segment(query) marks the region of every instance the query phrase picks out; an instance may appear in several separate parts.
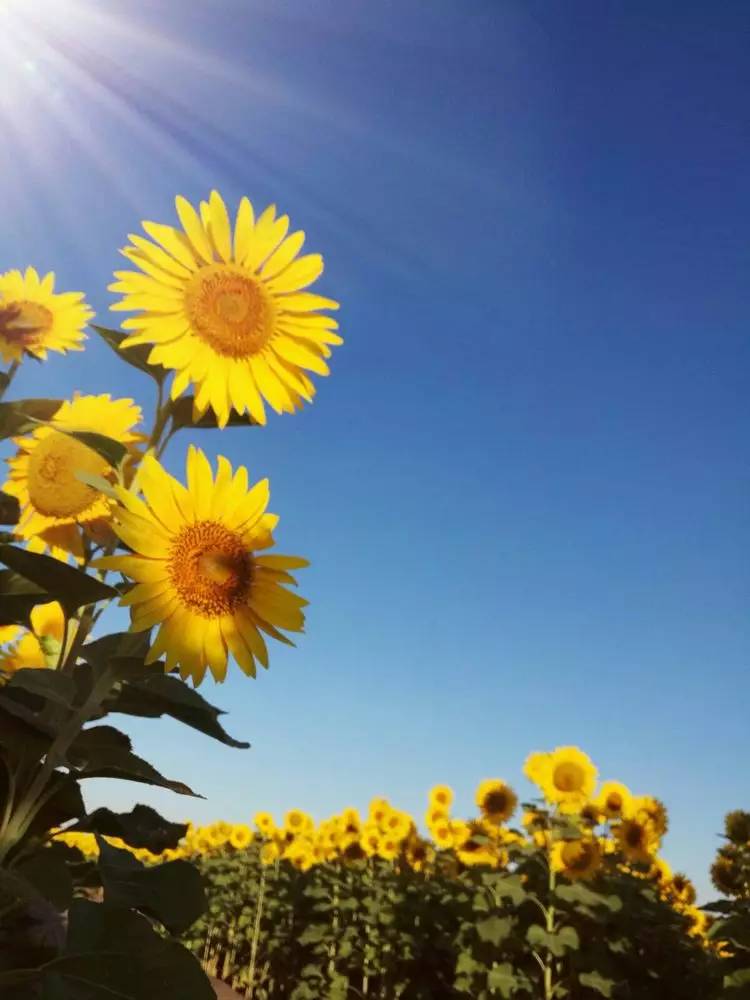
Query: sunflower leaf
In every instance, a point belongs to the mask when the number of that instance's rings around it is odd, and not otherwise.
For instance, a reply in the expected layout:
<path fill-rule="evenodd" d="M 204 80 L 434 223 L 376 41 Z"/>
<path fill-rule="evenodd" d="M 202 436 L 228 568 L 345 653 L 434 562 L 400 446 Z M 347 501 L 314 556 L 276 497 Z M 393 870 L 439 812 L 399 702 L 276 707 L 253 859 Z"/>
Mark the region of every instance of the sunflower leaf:
<path fill-rule="evenodd" d="M 191 394 L 179 398 L 171 403 L 170 410 L 173 431 L 186 428 L 207 429 L 215 429 L 219 427 L 215 416 L 209 408 L 200 418 L 194 419 L 194 398 Z M 226 427 L 239 426 L 258 426 L 257 422 L 248 415 L 242 415 L 232 410 L 227 423 Z"/>
<path fill-rule="evenodd" d="M 0 438 L 14 437 L 33 429 L 41 423 L 49 421 L 63 404 L 63 400 L 53 399 L 34 398 L 9 402 L 0 402 Z"/>
<path fill-rule="evenodd" d="M 5 524 L 16 524 L 20 516 L 20 505 L 17 498 L 0 490 L 0 523 Z"/>
<path fill-rule="evenodd" d="M 0 562 L 34 584 L 42 588 L 55 599 L 70 613 L 85 605 L 118 596 L 115 589 L 84 573 L 54 558 L 7 544 L 0 544 Z"/>
<path fill-rule="evenodd" d="M 35 605 L 48 603 L 55 598 L 45 589 L 33 583 L 17 573 L 10 570 L 0 570 L 0 625 L 6 625 L 17 624 L 29 627 L 30 621 L 30 613 Z"/>
<path fill-rule="evenodd" d="M 152 348 L 144 345 L 126 347 L 121 346 L 127 335 L 119 331 L 94 324 L 90 326 L 118 356 L 133 367 L 147 374 L 160 384 L 164 381 L 168 373 L 166 369 L 149 364 L 148 357 Z"/>
<path fill-rule="evenodd" d="M 95 810 L 69 830 L 77 832 L 94 832 L 104 836 L 120 838 L 133 849 L 144 848 L 154 853 L 159 853 L 168 848 L 176 848 L 187 831 L 187 824 L 173 823 L 165 819 L 154 809 L 139 803 L 128 813 L 116 813 L 104 807 Z"/>
<path fill-rule="evenodd" d="M 69 430 L 59 426 L 58 430 L 79 441 L 101 456 L 111 467 L 118 468 L 127 453 L 127 447 L 120 442 L 97 432 Z"/>

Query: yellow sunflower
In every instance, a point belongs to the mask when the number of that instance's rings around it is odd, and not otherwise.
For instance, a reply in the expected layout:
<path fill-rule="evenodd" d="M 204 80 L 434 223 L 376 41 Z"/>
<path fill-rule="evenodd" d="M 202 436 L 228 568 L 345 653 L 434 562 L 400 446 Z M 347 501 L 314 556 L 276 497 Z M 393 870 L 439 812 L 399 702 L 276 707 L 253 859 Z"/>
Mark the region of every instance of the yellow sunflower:
<path fill-rule="evenodd" d="M 21 634 L 21 627 L 16 625 L 8 625 L 6 626 L 0 626 L 0 646 L 11 642 Z"/>
<path fill-rule="evenodd" d="M 456 841 L 450 822 L 447 818 L 433 825 L 430 829 L 430 833 L 434 843 L 439 849 L 444 850 L 452 848 Z"/>
<path fill-rule="evenodd" d="M 285 584 L 297 583 L 288 571 L 308 566 L 307 560 L 290 556 L 256 554 L 273 544 L 272 531 L 279 518 L 265 513 L 269 497 L 268 480 L 261 481 L 248 491 L 248 472 L 242 466 L 234 474 L 230 462 L 220 455 L 215 479 L 205 454 L 191 445 L 187 459 L 187 489 L 167 473 L 154 457 L 146 455 L 139 470 L 138 484 L 146 500 L 119 486 L 113 489 L 121 504 L 113 510 L 113 529 L 135 554 L 100 558 L 95 565 L 118 571 L 137 582 L 120 603 L 131 606 L 131 631 L 144 631 L 158 624 L 160 629 L 145 661 L 150 664 L 165 654 L 167 670 L 178 666 L 184 679 L 190 676 L 197 687 L 208 668 L 219 683 L 226 677 L 228 652 L 247 675 L 256 675 L 256 660 L 268 666 L 268 652 L 261 632 L 292 645 L 280 629 L 302 632 L 304 624 L 303 608 L 308 602 L 286 589 Z"/>
<path fill-rule="evenodd" d="M 558 748 L 548 755 L 536 773 L 535 781 L 541 789 L 547 800 L 558 805 L 562 812 L 578 812 L 592 796 L 596 783 L 597 771 L 589 757 L 578 748 L 570 746 Z"/>
<path fill-rule="evenodd" d="M 263 836 L 271 836 L 276 830 L 275 820 L 272 814 L 268 812 L 258 812 L 252 817 L 256 827 Z"/>
<path fill-rule="evenodd" d="M 297 835 L 304 833 L 308 833 L 315 827 L 312 819 L 309 815 L 298 809 L 292 809 L 285 814 L 284 821 L 284 829 L 288 832 Z"/>
<path fill-rule="evenodd" d="M 388 800 L 382 797 L 376 797 L 371 800 L 368 809 L 368 817 L 371 822 L 379 826 L 383 825 L 392 810 Z"/>
<path fill-rule="evenodd" d="M 281 849 L 279 844 L 275 840 L 271 840 L 264 843 L 260 852 L 260 859 L 262 864 L 267 866 L 277 861 L 281 856 Z"/>
<path fill-rule="evenodd" d="M 434 861 L 435 854 L 434 850 L 429 842 L 414 834 L 407 842 L 405 846 L 405 858 L 408 865 L 416 872 L 421 872 Z"/>
<path fill-rule="evenodd" d="M 232 847 L 238 850 L 244 850 L 249 846 L 253 839 L 253 832 L 246 824 L 238 824 L 233 827 L 229 837 L 229 842 Z"/>
<path fill-rule="evenodd" d="M 573 881 L 587 879 L 593 876 L 601 865 L 602 856 L 601 847 L 598 841 L 593 838 L 584 837 L 576 839 L 556 841 L 552 846 L 550 857 L 551 868 Z"/>
<path fill-rule="evenodd" d="M 438 784 L 431 789 L 429 793 L 429 802 L 431 807 L 441 809 L 446 812 L 450 809 L 454 798 L 454 792 L 449 786 L 442 784 Z"/>
<path fill-rule="evenodd" d="M 475 794 L 475 800 L 484 817 L 492 823 L 499 824 L 508 820 L 515 810 L 518 800 L 514 791 L 504 781 L 497 779 L 489 779 L 481 782 L 478 787 Z"/>
<path fill-rule="evenodd" d="M 32 630 L 24 633 L 19 641 L 8 646 L 0 651 L 0 674 L 9 675 L 20 669 L 34 669 L 55 668 L 57 664 L 70 650 L 77 630 L 77 624 L 74 620 L 69 623 L 67 636 L 65 636 L 65 616 L 61 606 L 57 601 L 34 606 L 30 614 Z M 65 650 L 61 649 L 65 638 Z"/>
<path fill-rule="evenodd" d="M 628 812 L 632 799 L 632 794 L 625 785 L 614 781 L 610 781 L 602 784 L 595 804 L 608 819 L 616 818 Z"/>
<path fill-rule="evenodd" d="M 8 460 L 9 476 L 2 489 L 17 498 L 21 507 L 19 523 L 14 528 L 15 535 L 26 541 L 31 551 L 42 552 L 48 549 L 54 557 L 64 560 L 71 554 L 80 561 L 85 557 L 81 528 L 97 537 L 110 518 L 112 503 L 109 497 L 78 479 L 75 473 L 82 472 L 112 480 L 115 472 L 99 454 L 66 432 L 75 431 L 103 433 L 125 445 L 132 452 L 143 436 L 134 430 L 141 419 L 141 409 L 130 399 L 112 399 L 109 395 L 91 396 L 76 395 L 73 399 L 62 404 L 48 424 L 36 428 L 27 436 L 14 439 L 18 452 Z"/>
<path fill-rule="evenodd" d="M 627 809 L 627 813 L 640 821 L 648 823 L 659 837 L 663 837 L 666 833 L 668 828 L 668 815 L 666 807 L 663 802 L 651 796 L 638 796 L 631 799 Z"/>
<path fill-rule="evenodd" d="M 257 423 L 266 423 L 264 400 L 278 413 L 293 411 L 312 398 L 316 389 L 305 372 L 327 375 L 330 346 L 341 344 L 336 321 L 321 310 L 336 310 L 339 303 L 304 290 L 324 271 L 320 254 L 299 255 L 305 236 L 300 230 L 287 237 L 289 219 L 271 206 L 256 217 L 250 200 L 242 198 L 233 228 L 224 202 L 218 192 L 212 191 L 208 201 L 200 204 L 200 215 L 184 197 L 175 199 L 181 230 L 148 221 L 142 224 L 150 240 L 132 234 L 123 255 L 140 270 L 117 272 L 110 290 L 124 296 L 112 309 L 139 313 L 123 322 L 123 328 L 132 332 L 123 345 L 154 344 L 148 360 L 176 372 L 171 397 L 178 398 L 191 382 L 195 387 L 195 409 L 202 414 L 210 407 L 223 427 L 231 411 L 248 412 Z"/>
<path fill-rule="evenodd" d="M 360 837 L 360 845 L 367 856 L 371 857 L 379 853 L 382 835 L 379 827 L 375 823 L 369 822 L 363 826 Z"/>
<path fill-rule="evenodd" d="M 28 267 L 24 273 L 19 270 L 12 270 L 0 275 L 0 357 L 4 363 L 22 360 L 24 351 L 44 361 L 50 349 L 62 353 L 71 350 L 83 350 L 82 343 L 85 338 L 83 329 L 95 314 L 85 303 L 83 293 L 71 292 L 59 294 L 54 293 L 55 274 L 50 272 L 42 279 L 34 268 Z"/>
<path fill-rule="evenodd" d="M 632 817 L 623 817 L 613 830 L 620 850 L 625 859 L 632 863 L 651 864 L 659 846 L 659 837 L 654 827 L 647 819 Z"/>

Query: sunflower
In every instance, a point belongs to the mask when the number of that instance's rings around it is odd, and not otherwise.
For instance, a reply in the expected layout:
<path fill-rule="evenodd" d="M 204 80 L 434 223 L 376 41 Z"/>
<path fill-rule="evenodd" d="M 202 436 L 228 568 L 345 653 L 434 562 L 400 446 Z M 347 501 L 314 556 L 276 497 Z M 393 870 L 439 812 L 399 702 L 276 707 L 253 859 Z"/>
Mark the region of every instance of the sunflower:
<path fill-rule="evenodd" d="M 5 626 L 0 626 L 0 645 L 4 645 L 11 642 L 21 634 L 21 627 L 17 625 L 9 625 Z"/>
<path fill-rule="evenodd" d="M 548 801 L 556 803 L 562 812 L 577 812 L 591 796 L 596 784 L 597 770 L 588 756 L 576 747 L 560 747 L 551 752 L 535 772 L 537 777 L 533 779 L 540 787 Z"/>
<path fill-rule="evenodd" d="M 401 846 L 401 839 L 388 833 L 384 833 L 381 837 L 378 849 L 378 854 L 383 860 L 392 861 L 399 855 Z"/>
<path fill-rule="evenodd" d="M 238 824 L 233 827 L 229 837 L 229 842 L 234 849 L 243 850 L 249 846 L 253 839 L 253 832 L 246 824 Z"/>
<path fill-rule="evenodd" d="M 95 314 L 85 303 L 83 293 L 71 292 L 59 294 L 54 293 L 55 274 L 50 272 L 42 279 L 34 268 L 28 267 L 24 273 L 19 270 L 11 270 L 0 275 L 0 357 L 4 363 L 21 361 L 25 351 L 43 361 L 50 349 L 64 354 L 67 350 L 81 350 L 85 336 L 83 329 Z"/>
<path fill-rule="evenodd" d="M 497 779 L 489 779 L 481 782 L 476 791 L 475 800 L 484 817 L 492 823 L 499 824 L 508 820 L 515 810 L 518 800 L 514 791 L 504 781 Z"/>
<path fill-rule="evenodd" d="M 527 778 L 534 784 L 539 785 L 541 780 L 546 773 L 550 756 L 548 752 L 536 752 L 529 755 L 525 761 L 523 771 Z"/>
<path fill-rule="evenodd" d="M 609 819 L 617 818 L 630 810 L 633 795 L 625 785 L 615 781 L 610 781 L 602 784 L 596 803 L 601 812 Z"/>
<path fill-rule="evenodd" d="M 446 812 L 450 809 L 454 798 L 454 792 L 449 786 L 442 784 L 438 784 L 431 789 L 429 793 L 429 802 L 431 807 L 438 808 Z"/>
<path fill-rule="evenodd" d="M 304 558 L 256 554 L 273 544 L 272 531 L 278 517 L 264 513 L 269 499 L 268 480 L 261 481 L 248 491 L 247 469 L 240 467 L 234 475 L 230 463 L 220 455 L 215 480 L 205 454 L 191 445 L 187 459 L 187 489 L 169 475 L 151 454 L 144 457 L 137 479 L 146 501 L 119 486 L 112 491 L 122 503 L 113 512 L 113 529 L 135 554 L 100 558 L 94 565 L 120 571 L 137 582 L 120 603 L 131 606 L 132 631 L 145 631 L 158 624 L 160 629 L 145 661 L 150 664 L 165 653 L 167 671 L 177 665 L 183 678 L 190 676 L 197 687 L 209 667 L 217 682 L 225 680 L 229 652 L 248 676 L 256 675 L 256 660 L 268 666 L 267 648 L 261 632 L 292 645 L 280 630 L 303 631 L 305 601 L 283 586 L 297 583 L 288 571 L 309 565 Z"/>
<path fill-rule="evenodd" d="M 368 822 L 362 828 L 360 839 L 360 844 L 366 855 L 369 857 L 375 856 L 379 852 L 381 841 L 381 832 L 378 826 L 374 823 Z"/>
<path fill-rule="evenodd" d="M 269 840 L 264 843 L 260 852 L 260 862 L 265 866 L 272 864 L 279 860 L 281 856 L 281 849 L 278 843 L 274 840 Z"/>
<path fill-rule="evenodd" d="M 640 796 L 632 798 L 627 809 L 627 813 L 642 822 L 647 823 L 652 827 L 658 837 L 662 837 L 666 834 L 668 827 L 668 816 L 666 807 L 663 802 L 651 796 Z"/>
<path fill-rule="evenodd" d="M 452 848 L 456 841 L 449 819 L 445 818 L 444 820 L 434 825 L 430 828 L 430 833 L 434 843 L 439 849 L 444 850 Z"/>
<path fill-rule="evenodd" d="M 417 835 L 413 835 L 406 843 L 405 848 L 405 858 L 407 863 L 414 871 L 419 872 L 423 871 L 426 867 L 434 861 L 435 852 L 430 843 Z"/>
<path fill-rule="evenodd" d="M 685 906 L 691 906 L 695 903 L 697 896 L 695 888 L 690 879 L 685 875 L 681 873 L 675 873 L 672 879 L 666 886 L 667 895 L 676 903 Z"/>
<path fill-rule="evenodd" d="M 430 828 L 437 824 L 442 823 L 447 821 L 449 817 L 447 811 L 444 807 L 440 806 L 431 805 L 425 813 L 425 823 L 429 829 Z"/>
<path fill-rule="evenodd" d="M 400 841 L 406 838 L 410 833 L 412 829 L 412 822 L 411 818 L 407 813 L 396 810 L 392 810 L 383 823 L 383 830 L 385 834 Z"/>
<path fill-rule="evenodd" d="M 123 328 L 132 332 L 122 345 L 153 344 L 148 360 L 176 372 L 171 395 L 177 399 L 191 382 L 195 387 L 195 409 L 202 415 L 210 406 L 222 427 L 227 423 L 231 411 L 248 412 L 257 423 L 265 424 L 265 400 L 276 413 L 295 411 L 316 392 L 306 372 L 327 376 L 331 345 L 341 344 L 336 321 L 322 311 L 339 309 L 336 301 L 305 291 L 324 271 L 320 254 L 298 256 L 305 238 L 301 230 L 287 237 L 288 216 L 277 217 L 274 205 L 257 216 L 249 199 L 241 199 L 233 232 L 226 206 L 218 192 L 212 191 L 208 202 L 201 202 L 200 215 L 186 199 L 177 196 L 176 209 L 183 231 L 149 221 L 142 224 L 150 240 L 133 234 L 122 254 L 140 270 L 116 272 L 110 290 L 124 295 L 111 309 L 138 313 L 123 322 Z"/>
<path fill-rule="evenodd" d="M 314 825 L 312 818 L 307 814 L 300 810 L 296 809 L 292 809 L 285 814 L 284 821 L 284 829 L 288 832 L 297 835 L 307 833 L 313 829 Z"/>
<path fill-rule="evenodd" d="M 380 797 L 375 797 L 370 802 L 368 809 L 368 817 L 371 822 L 379 826 L 385 823 L 392 809 L 387 799 Z"/>
<path fill-rule="evenodd" d="M 552 846 L 550 858 L 550 863 L 553 870 L 574 881 L 590 878 L 600 868 L 602 857 L 601 848 L 599 842 L 595 838 L 583 837 L 570 840 L 558 840 Z"/>
<path fill-rule="evenodd" d="M 253 818 L 253 822 L 261 834 L 267 837 L 272 835 L 276 829 L 275 821 L 271 813 L 267 812 L 257 812 Z"/>
<path fill-rule="evenodd" d="M 54 557 L 65 560 L 71 555 L 82 561 L 85 552 L 80 528 L 95 536 L 109 520 L 113 504 L 109 497 L 78 479 L 77 473 L 82 472 L 112 480 L 115 472 L 104 458 L 81 441 L 71 436 L 69 432 L 101 432 L 124 445 L 133 453 L 142 436 L 133 430 L 141 419 L 141 409 L 130 399 L 113 399 L 107 394 L 98 396 L 77 396 L 62 404 L 48 424 L 34 429 L 27 437 L 13 439 L 19 451 L 8 460 L 9 476 L 2 489 L 18 499 L 21 508 L 19 521 L 14 530 L 15 534 L 26 541 L 31 551 L 42 552 L 48 549 Z"/>
<path fill-rule="evenodd" d="M 65 630 L 65 616 L 61 605 L 57 601 L 34 606 L 30 614 L 31 630 L 25 632 L 18 642 L 14 643 L 0 651 L 0 674 L 9 675 L 20 669 L 55 668 L 70 650 L 77 630 L 77 624 L 74 620 L 69 623 L 66 637 Z M 61 648 L 65 641 L 65 649 Z"/>
<path fill-rule="evenodd" d="M 623 817 L 613 830 L 620 850 L 625 858 L 632 863 L 641 863 L 651 865 L 653 858 L 659 846 L 659 837 L 654 828 L 646 819 L 632 817 Z"/>

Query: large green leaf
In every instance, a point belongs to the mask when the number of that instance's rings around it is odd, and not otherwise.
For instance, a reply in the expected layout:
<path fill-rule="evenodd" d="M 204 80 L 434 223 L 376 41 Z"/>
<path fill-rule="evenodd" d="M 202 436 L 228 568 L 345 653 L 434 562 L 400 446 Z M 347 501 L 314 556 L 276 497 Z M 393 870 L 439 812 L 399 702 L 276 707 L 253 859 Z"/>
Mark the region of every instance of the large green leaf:
<path fill-rule="evenodd" d="M 510 918 L 503 918 L 496 915 L 493 915 L 476 923 L 476 930 L 480 940 L 490 943 L 496 946 L 498 945 L 509 936 L 514 926 L 514 920 Z"/>
<path fill-rule="evenodd" d="M 73 431 L 60 426 L 59 431 L 79 441 L 101 456 L 110 465 L 117 468 L 127 454 L 128 448 L 119 441 L 97 432 L 87 431 Z"/>
<path fill-rule="evenodd" d="M 28 627 L 30 623 L 29 615 L 35 605 L 51 602 L 55 598 L 43 587 L 38 586 L 19 574 L 9 570 L 0 570 L 0 625 L 20 624 Z"/>
<path fill-rule="evenodd" d="M 74 703 L 75 687 L 73 680 L 70 675 L 62 673 L 56 670 L 43 670 L 31 668 L 26 668 L 17 671 L 13 674 L 4 689 L 3 693 L 8 694 L 24 691 L 31 696 L 31 704 L 41 709 L 43 702 L 51 702 L 64 708 L 71 709 Z"/>
<path fill-rule="evenodd" d="M 209 409 L 197 420 L 193 420 L 194 398 L 191 394 L 180 397 L 172 402 L 170 408 L 173 429 L 177 430 L 185 428 L 208 429 L 215 429 L 219 426 L 213 411 Z M 247 414 L 241 415 L 232 410 L 226 427 L 237 426 L 257 426 L 257 422 Z"/>
<path fill-rule="evenodd" d="M 149 365 L 148 358 L 152 348 L 148 346 L 140 345 L 122 348 L 121 344 L 127 335 L 119 331 L 94 324 L 90 324 L 92 328 L 117 355 L 121 359 L 133 367 L 147 374 L 159 383 L 163 382 L 169 372 L 160 366 Z"/>
<path fill-rule="evenodd" d="M 66 953 L 44 966 L 42 1000 L 215 1000 L 215 994 L 195 957 L 177 943 L 157 933 L 146 918 L 132 911 L 98 904 L 77 898 L 70 907 Z"/>
<path fill-rule="evenodd" d="M 118 593 L 115 589 L 59 560 L 7 544 L 0 544 L 0 562 L 46 591 L 62 604 L 70 614 L 80 607 L 103 600 L 117 597 Z"/>
<path fill-rule="evenodd" d="M 612 992 L 616 985 L 615 981 L 602 976 L 597 972 L 581 973 L 579 976 L 579 981 L 581 985 L 597 992 L 604 997 L 609 998 L 613 996 Z"/>
<path fill-rule="evenodd" d="M 187 831 L 187 824 L 170 822 L 149 806 L 138 804 L 128 813 L 116 813 L 106 808 L 96 809 L 77 824 L 74 829 L 80 832 L 93 832 L 106 836 L 120 838 L 133 848 L 145 848 L 155 853 L 159 853 L 168 848 L 175 848 Z"/>
<path fill-rule="evenodd" d="M 567 950 L 577 950 L 580 946 L 579 936 L 574 928 L 570 926 L 565 926 L 552 933 L 539 925 L 533 924 L 527 930 L 527 940 L 532 947 L 545 949 L 555 956 L 560 958 Z"/>
<path fill-rule="evenodd" d="M 67 864 L 57 853 L 48 848 L 43 848 L 21 861 L 14 869 L 15 874 L 27 880 L 34 889 L 61 912 L 69 907 L 73 892 L 73 883 Z"/>
<path fill-rule="evenodd" d="M 592 890 L 580 882 L 567 885 L 559 885 L 555 891 L 556 896 L 561 900 L 574 906 L 578 904 L 589 907 L 602 907 L 614 912 L 622 910 L 622 901 L 617 895 L 603 895 Z"/>
<path fill-rule="evenodd" d="M 518 985 L 518 980 L 516 976 L 512 965 L 506 962 L 495 966 L 489 971 L 487 978 L 487 984 L 490 991 L 498 994 L 505 999 L 512 997 Z"/>
<path fill-rule="evenodd" d="M 129 737 L 113 727 L 104 725 L 89 728 L 80 733 L 70 748 L 69 757 L 77 769 L 78 779 L 109 777 L 140 782 L 169 789 L 179 794 L 195 796 L 194 792 L 184 783 L 166 778 L 150 764 L 132 752 Z"/>
<path fill-rule="evenodd" d="M 0 524 L 12 525 L 18 522 L 20 515 L 20 505 L 17 498 L 3 491 L 0 491 Z"/>
<path fill-rule="evenodd" d="M 53 417 L 64 401 L 60 399 L 27 399 L 8 402 L 0 402 L 0 438 L 16 437 L 34 429 L 39 423 L 48 421 Z"/>
<path fill-rule="evenodd" d="M 187 861 L 179 860 L 147 867 L 142 864 L 128 851 L 113 847 L 99 836 L 97 840 L 100 851 L 98 866 L 102 881 L 105 905 L 137 909 L 156 919 L 173 933 L 183 932 L 205 911 L 206 902 L 202 879 L 196 868 Z"/>
<path fill-rule="evenodd" d="M 167 715 L 232 747 L 247 748 L 251 744 L 236 740 L 228 735 L 218 721 L 219 716 L 225 713 L 211 705 L 196 691 L 177 678 L 164 674 L 158 666 L 154 665 L 138 679 L 129 680 L 121 684 L 115 694 L 106 704 L 107 711 L 154 718 Z"/>

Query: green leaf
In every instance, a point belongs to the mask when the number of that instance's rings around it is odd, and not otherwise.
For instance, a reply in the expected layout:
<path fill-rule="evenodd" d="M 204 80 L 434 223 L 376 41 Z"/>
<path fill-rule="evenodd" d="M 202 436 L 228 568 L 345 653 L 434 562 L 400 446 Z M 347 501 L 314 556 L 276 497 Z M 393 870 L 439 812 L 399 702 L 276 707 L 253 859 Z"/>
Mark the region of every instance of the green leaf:
<path fill-rule="evenodd" d="M 28 881 L 38 893 L 51 903 L 60 912 L 67 910 L 72 899 L 73 891 L 73 883 L 68 867 L 62 858 L 49 848 L 44 848 L 19 863 L 14 869 L 15 873 Z"/>
<path fill-rule="evenodd" d="M 579 981 L 582 986 L 592 989 L 605 997 L 612 998 L 612 991 L 616 985 L 615 981 L 602 976 L 597 972 L 581 973 L 579 976 Z"/>
<path fill-rule="evenodd" d="M 560 957 L 568 950 L 577 950 L 580 946 L 579 937 L 575 929 L 569 926 L 561 928 L 556 932 L 549 932 L 538 924 L 529 926 L 527 933 L 527 941 L 533 948 L 542 948 L 547 950 L 556 957 Z"/>
<path fill-rule="evenodd" d="M 101 456 L 112 468 L 118 468 L 128 451 L 127 447 L 119 441 L 96 432 L 82 431 L 72 431 L 60 426 L 59 431 L 77 440 Z"/>
<path fill-rule="evenodd" d="M 494 915 L 476 923 L 476 930 L 480 940 L 491 943 L 496 946 L 503 940 L 509 936 L 514 925 L 514 921 L 510 918 L 504 918 Z"/>
<path fill-rule="evenodd" d="M 113 727 L 104 725 L 90 728 L 81 732 L 72 745 L 69 754 L 70 759 L 78 770 L 78 779 L 109 777 L 140 782 L 154 786 L 166 788 L 180 794 L 198 797 L 186 784 L 165 777 L 149 763 L 131 752 L 129 737 Z"/>
<path fill-rule="evenodd" d="M 145 345 L 138 345 L 124 348 L 120 345 L 127 335 L 119 331 L 94 324 L 90 324 L 92 328 L 120 358 L 133 367 L 147 374 L 158 383 L 162 383 L 169 372 L 160 366 L 149 365 L 148 358 L 153 347 Z"/>
<path fill-rule="evenodd" d="M 95 809 L 72 829 L 79 832 L 94 832 L 104 836 L 120 838 L 133 848 L 145 848 L 157 854 L 168 848 L 175 848 L 188 829 L 186 824 L 170 822 L 149 806 L 138 804 L 128 813 L 116 813 L 106 808 Z"/>
<path fill-rule="evenodd" d="M 157 664 L 145 669 L 143 677 L 123 682 L 113 698 L 106 703 L 107 710 L 142 717 L 157 717 L 168 715 L 183 723 L 216 739 L 226 745 L 238 748 L 247 748 L 251 744 L 236 740 L 228 735 L 218 721 L 219 716 L 225 713 L 211 705 L 196 691 L 177 678 L 164 674 Z"/>
<path fill-rule="evenodd" d="M 47 422 L 53 417 L 64 401 L 60 399 L 27 399 L 8 402 L 0 402 L 0 439 L 18 436 L 34 429 L 41 422 Z"/>
<path fill-rule="evenodd" d="M 0 570 L 0 625 L 20 624 L 29 627 L 30 623 L 30 613 L 34 606 L 38 604 L 48 603 L 55 599 L 46 589 L 33 583 L 17 573 L 7 570 Z"/>
<path fill-rule="evenodd" d="M 0 524 L 16 524 L 20 516 L 20 505 L 17 498 L 3 491 L 0 491 Z"/>
<path fill-rule="evenodd" d="M 215 429 L 219 426 L 213 411 L 209 409 L 197 420 L 193 420 L 194 397 L 186 394 L 171 402 L 170 408 L 173 430 L 177 430 L 185 428 L 208 429 Z M 239 426 L 258 426 L 256 421 L 247 414 L 241 415 L 232 410 L 226 427 Z"/>
<path fill-rule="evenodd" d="M 497 992 L 504 998 L 511 998 L 518 984 L 517 978 L 514 973 L 513 966 L 509 963 L 504 963 L 494 966 L 489 972 L 487 978 L 487 985 L 491 992 Z"/>
<path fill-rule="evenodd" d="M 69 614 L 74 612 L 80 607 L 118 596 L 118 592 L 113 588 L 59 560 L 3 543 L 0 547 L 0 562 L 51 594 L 62 604 Z"/>
<path fill-rule="evenodd" d="M 732 973 L 725 976 L 723 981 L 724 989 L 731 989 L 746 987 L 750 986 L 750 968 L 737 970 Z"/>
<path fill-rule="evenodd" d="M 205 911 L 206 903 L 202 879 L 196 868 L 187 861 L 179 860 L 147 867 L 143 865 L 128 851 L 113 847 L 100 837 L 96 837 L 100 852 L 98 864 L 106 905 L 136 909 L 159 920 L 172 933 L 184 932 Z"/>
<path fill-rule="evenodd" d="M 215 994 L 195 957 L 179 944 L 158 934 L 146 918 L 134 912 L 76 899 L 70 909 L 66 953 L 44 966 L 42 1000 L 157 1000 L 215 1000 Z"/>
<path fill-rule="evenodd" d="M 5 695 L 21 690 L 36 697 L 38 707 L 40 701 L 49 701 L 71 710 L 73 706 L 75 687 L 72 677 L 55 670 L 43 670 L 31 668 L 25 668 L 15 672 L 11 677 L 4 690 Z"/>
<path fill-rule="evenodd" d="M 558 885 L 554 893 L 560 900 L 574 905 L 579 904 L 591 907 L 604 907 L 615 913 L 622 909 L 622 901 L 617 895 L 605 895 L 595 892 L 580 882 L 567 885 Z"/>

